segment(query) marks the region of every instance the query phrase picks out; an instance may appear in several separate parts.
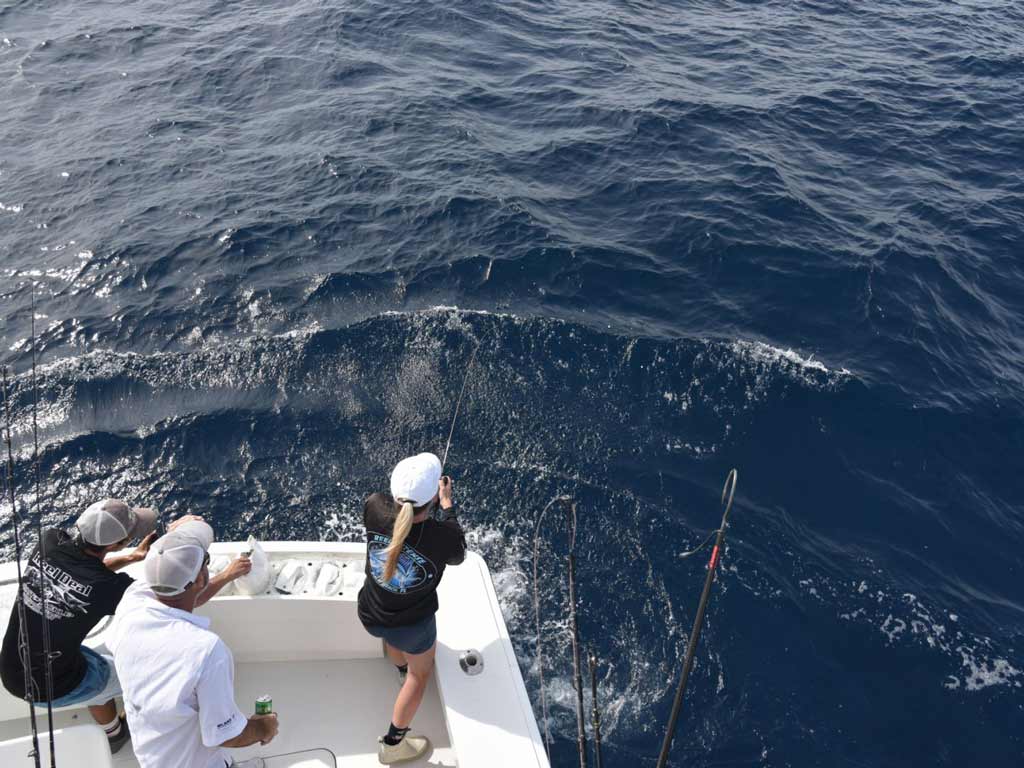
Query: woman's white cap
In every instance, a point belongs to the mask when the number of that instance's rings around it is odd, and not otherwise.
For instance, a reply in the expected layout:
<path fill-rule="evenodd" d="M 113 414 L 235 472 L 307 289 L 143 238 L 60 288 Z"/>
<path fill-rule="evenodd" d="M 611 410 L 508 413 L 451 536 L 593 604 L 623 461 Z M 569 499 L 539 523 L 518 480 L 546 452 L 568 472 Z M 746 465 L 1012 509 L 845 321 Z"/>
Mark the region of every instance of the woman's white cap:
<path fill-rule="evenodd" d="M 437 494 L 442 471 L 440 459 L 432 453 L 422 453 L 402 460 L 395 467 L 391 475 L 390 486 L 392 496 L 399 501 L 410 501 L 417 507 L 423 506 Z"/>
<path fill-rule="evenodd" d="M 213 529 L 206 522 L 193 520 L 179 526 L 153 543 L 144 561 L 145 580 L 151 589 L 159 596 L 174 596 L 182 593 L 197 579 L 205 561 L 207 552 L 214 539 Z"/>

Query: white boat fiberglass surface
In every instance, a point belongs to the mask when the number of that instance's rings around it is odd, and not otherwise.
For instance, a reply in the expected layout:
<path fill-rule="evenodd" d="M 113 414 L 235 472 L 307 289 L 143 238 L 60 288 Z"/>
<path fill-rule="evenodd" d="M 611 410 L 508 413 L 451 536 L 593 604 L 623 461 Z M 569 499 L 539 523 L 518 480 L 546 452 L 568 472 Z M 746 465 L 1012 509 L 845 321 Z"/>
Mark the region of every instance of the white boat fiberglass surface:
<path fill-rule="evenodd" d="M 252 712 L 256 697 L 269 694 L 280 719 L 280 733 L 270 745 L 231 750 L 237 761 L 257 756 L 267 758 L 266 768 L 377 767 L 377 737 L 387 729 L 399 683 L 396 669 L 383 657 L 381 641 L 366 634 L 356 614 L 356 597 L 364 578 L 365 546 L 360 544 L 297 542 L 264 542 L 275 576 L 264 594 L 242 597 L 229 587 L 196 612 L 211 617 L 212 627 L 231 648 L 236 662 L 235 696 L 240 709 Z M 434 748 L 412 766 L 475 768 L 548 768 L 549 763 L 485 562 L 477 555 L 469 552 L 463 565 L 447 568 L 439 590 L 438 635 L 435 673 L 412 729 L 429 737 Z M 69 708 L 54 712 L 58 768 L 130 768 L 138 765 L 129 745 L 111 758 L 103 735 L 84 708 Z M 0 690 L 0 767 L 30 766 L 28 704 Z M 0 632 L 4 632 L 16 591 L 16 568 L 13 562 L 0 566 Z M 247 548 L 244 543 L 216 543 L 211 549 L 212 562 L 222 564 Z M 40 710 L 39 730 L 43 765 L 49 765 L 45 709 Z M 105 620 L 85 643 L 105 652 Z M 131 576 L 140 577 L 141 563 L 125 569 Z M 286 595 L 274 587 L 274 580 L 295 593 Z"/>

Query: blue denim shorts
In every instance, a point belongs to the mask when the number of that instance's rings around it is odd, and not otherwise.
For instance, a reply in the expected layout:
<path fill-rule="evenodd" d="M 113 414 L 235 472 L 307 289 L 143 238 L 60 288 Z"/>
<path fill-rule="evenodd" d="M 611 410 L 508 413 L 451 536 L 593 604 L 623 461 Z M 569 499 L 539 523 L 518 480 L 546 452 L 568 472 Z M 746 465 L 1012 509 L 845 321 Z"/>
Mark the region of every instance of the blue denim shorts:
<path fill-rule="evenodd" d="M 430 617 L 412 625 L 395 627 L 365 626 L 366 631 L 371 635 L 382 639 L 393 647 L 405 653 L 412 654 L 421 654 L 431 649 L 436 641 L 436 623 L 435 616 L 431 615 Z"/>
<path fill-rule="evenodd" d="M 103 704 L 122 694 L 118 678 L 115 671 L 112 657 L 100 654 L 86 646 L 81 646 L 80 650 L 86 661 L 86 673 L 83 679 L 73 691 L 53 700 L 52 707 L 56 708 L 75 705 L 88 706 Z M 36 702 L 37 707 L 46 707 L 46 702 Z"/>

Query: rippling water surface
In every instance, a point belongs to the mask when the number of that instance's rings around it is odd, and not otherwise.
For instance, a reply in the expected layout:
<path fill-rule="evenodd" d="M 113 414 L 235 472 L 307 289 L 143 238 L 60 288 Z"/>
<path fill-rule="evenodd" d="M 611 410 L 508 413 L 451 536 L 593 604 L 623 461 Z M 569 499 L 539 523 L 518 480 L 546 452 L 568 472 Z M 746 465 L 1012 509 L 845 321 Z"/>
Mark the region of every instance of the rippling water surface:
<path fill-rule="evenodd" d="M 31 455 L 29 375 L 33 292 L 40 357 L 40 431 L 47 522 L 66 523 L 89 501 L 108 494 L 211 517 L 224 537 L 357 538 L 361 500 L 409 450 L 441 449 L 471 351 L 479 346 L 449 461 L 474 546 L 489 562 L 530 692 L 537 700 L 529 578 L 533 520 L 556 493 L 578 499 L 582 635 L 599 655 L 606 765 L 653 765 L 704 572 L 704 557 L 679 558 L 717 525 L 717 493 L 728 467 L 740 468 L 740 496 L 672 761 L 675 766 L 1017 766 L 1024 760 L 1024 262 L 1024 11 L 1018 2 L 983 2 L 479 2 L 79 2 L 0 0 L 0 358 L 14 368 L 17 470 L 26 475 Z M 544 596 L 555 765 L 573 765 L 575 729 L 557 557 L 565 553 L 564 530 L 546 531 Z M 12 555 L 8 508 L 0 548 Z"/>

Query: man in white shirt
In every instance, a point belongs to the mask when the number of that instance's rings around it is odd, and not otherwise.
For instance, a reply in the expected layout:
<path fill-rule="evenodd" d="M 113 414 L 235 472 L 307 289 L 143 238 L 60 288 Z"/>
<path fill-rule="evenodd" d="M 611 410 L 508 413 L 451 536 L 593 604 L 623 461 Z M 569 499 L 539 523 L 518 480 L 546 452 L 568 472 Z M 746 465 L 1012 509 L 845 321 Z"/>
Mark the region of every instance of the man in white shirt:
<path fill-rule="evenodd" d="M 278 732 L 277 714 L 245 716 L 235 704 L 233 684 L 234 662 L 230 650 L 216 634 L 209 630 L 210 619 L 194 615 L 193 609 L 211 596 L 203 594 L 209 581 L 208 550 L 213 541 L 213 531 L 205 522 L 190 521 L 153 543 L 144 561 L 145 579 L 128 588 L 116 612 L 108 643 L 124 693 L 125 712 L 133 735 L 134 752 L 141 768 L 222 768 L 236 764 L 227 749 L 269 743 Z"/>

